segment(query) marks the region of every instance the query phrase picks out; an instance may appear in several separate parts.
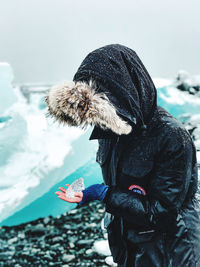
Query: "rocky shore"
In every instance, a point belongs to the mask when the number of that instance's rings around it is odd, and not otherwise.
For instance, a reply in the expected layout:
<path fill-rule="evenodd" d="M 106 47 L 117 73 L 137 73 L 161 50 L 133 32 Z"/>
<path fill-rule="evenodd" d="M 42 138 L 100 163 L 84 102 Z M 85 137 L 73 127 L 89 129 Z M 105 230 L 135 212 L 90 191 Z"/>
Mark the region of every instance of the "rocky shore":
<path fill-rule="evenodd" d="M 102 203 L 95 201 L 70 211 L 55 218 L 50 216 L 45 218 L 40 218 L 34 221 L 16 226 L 8 227 L 4 226 L 0 228 L 0 267 L 13 266 L 17 267 L 24 266 L 61 266 L 66 267 L 77 266 L 114 266 L 108 247 L 105 230 L 103 230 L 102 223 L 102 219 L 104 215 L 104 207 Z"/>

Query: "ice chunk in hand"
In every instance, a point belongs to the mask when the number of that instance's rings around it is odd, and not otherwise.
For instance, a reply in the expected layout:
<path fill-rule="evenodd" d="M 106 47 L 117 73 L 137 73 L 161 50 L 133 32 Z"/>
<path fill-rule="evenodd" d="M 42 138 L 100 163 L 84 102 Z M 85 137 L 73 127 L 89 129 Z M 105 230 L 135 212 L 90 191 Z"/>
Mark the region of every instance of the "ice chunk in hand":
<path fill-rule="evenodd" d="M 74 197 L 74 193 L 77 192 L 79 192 L 85 189 L 84 182 L 83 178 L 78 178 L 80 179 L 75 180 L 68 188 L 66 191 L 66 197 L 74 198 L 72 197 Z"/>

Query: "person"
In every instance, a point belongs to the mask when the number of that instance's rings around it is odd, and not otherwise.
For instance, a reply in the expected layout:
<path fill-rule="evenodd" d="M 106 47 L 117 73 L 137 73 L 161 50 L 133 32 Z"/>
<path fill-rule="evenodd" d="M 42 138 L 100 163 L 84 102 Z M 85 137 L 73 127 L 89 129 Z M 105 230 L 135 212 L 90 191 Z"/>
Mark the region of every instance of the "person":
<path fill-rule="evenodd" d="M 157 94 L 156 89 L 150 76 L 136 52 L 125 46 L 117 44 L 110 44 L 95 50 L 88 54 L 78 69 L 72 82 L 64 82 L 51 88 L 46 98 L 50 114 L 60 121 L 72 126 L 76 126 L 84 128 L 88 125 L 93 125 L 94 127 L 89 140 L 97 139 L 99 145 L 95 160 L 100 164 L 104 181 L 104 184 L 93 184 L 81 192 L 77 192 L 74 198 L 66 198 L 65 193 L 66 189 L 62 187 L 56 193 L 60 199 L 69 202 L 75 202 L 80 205 L 93 200 L 101 200 L 105 205 L 106 211 L 104 221 L 108 234 L 108 240 L 113 259 L 119 266 L 128 267 L 173 267 L 177 266 L 188 267 L 200 266 L 200 228 L 199 207 L 196 197 L 198 185 L 196 150 L 190 135 L 181 123 L 169 113 L 157 104 Z"/>

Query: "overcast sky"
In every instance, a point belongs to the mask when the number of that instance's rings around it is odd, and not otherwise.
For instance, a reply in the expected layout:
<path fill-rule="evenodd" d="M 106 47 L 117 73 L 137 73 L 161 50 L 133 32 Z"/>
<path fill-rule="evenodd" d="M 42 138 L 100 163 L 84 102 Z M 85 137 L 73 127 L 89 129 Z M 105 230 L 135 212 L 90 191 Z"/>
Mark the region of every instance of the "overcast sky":
<path fill-rule="evenodd" d="M 12 65 L 15 75 L 15 82 L 55 82 L 72 78 L 81 62 L 88 53 L 97 48 L 107 44 L 118 43 L 126 45 L 136 51 L 152 77 L 165 77 L 173 78 L 179 69 L 184 69 L 193 74 L 200 74 L 200 0 L 98 0 L 0 0 L 0 61 L 7 61 Z"/>

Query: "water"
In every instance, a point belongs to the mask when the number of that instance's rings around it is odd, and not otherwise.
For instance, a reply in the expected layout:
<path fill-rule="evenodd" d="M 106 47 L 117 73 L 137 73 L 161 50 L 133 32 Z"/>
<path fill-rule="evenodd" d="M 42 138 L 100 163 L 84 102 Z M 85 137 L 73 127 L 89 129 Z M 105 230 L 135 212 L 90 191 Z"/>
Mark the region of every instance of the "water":
<path fill-rule="evenodd" d="M 102 179 L 100 167 L 95 161 L 97 146 L 97 140 L 88 141 L 91 131 L 91 127 L 84 131 L 73 127 L 60 126 L 45 116 L 47 110 L 44 98 L 45 85 L 41 87 L 30 86 L 21 90 L 18 88 L 12 88 L 10 75 L 1 76 L 1 72 L 5 74 L 6 70 L 9 74 L 11 69 L 7 64 L 6 69 L 0 65 L 0 75 L 1 79 L 0 88 L 2 97 L 0 100 L 0 121 L 0 219 L 1 225 L 12 225 L 25 222 L 49 215 L 58 215 L 72 208 L 77 205 L 61 201 L 55 194 L 59 186 L 63 186 L 67 183 L 71 183 L 80 177 L 84 177 L 85 187 L 94 183 L 101 183 Z M 175 116 L 179 117 L 185 114 L 200 114 L 200 98 L 181 92 L 172 86 L 172 82 L 167 80 L 154 79 L 158 89 L 158 104 L 162 106 Z M 5 83 L 7 86 L 5 91 Z"/>
<path fill-rule="evenodd" d="M 1 222 L 1 225 L 14 225 L 33 220 L 38 218 L 47 216 L 51 215 L 56 216 L 65 212 L 77 206 L 77 204 L 73 203 L 68 203 L 63 201 L 59 199 L 55 193 L 60 186 L 67 188 L 65 184 L 70 184 L 76 179 L 80 177 L 84 177 L 84 183 L 86 187 L 94 183 L 102 183 L 101 171 L 99 166 L 94 159 L 89 161 L 83 166 L 74 171 L 73 173 L 64 179 L 60 182 L 55 184 L 49 191 L 42 196 L 37 199 L 27 206 Z"/>

